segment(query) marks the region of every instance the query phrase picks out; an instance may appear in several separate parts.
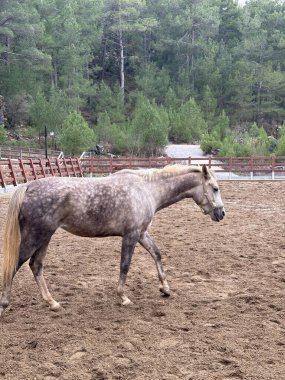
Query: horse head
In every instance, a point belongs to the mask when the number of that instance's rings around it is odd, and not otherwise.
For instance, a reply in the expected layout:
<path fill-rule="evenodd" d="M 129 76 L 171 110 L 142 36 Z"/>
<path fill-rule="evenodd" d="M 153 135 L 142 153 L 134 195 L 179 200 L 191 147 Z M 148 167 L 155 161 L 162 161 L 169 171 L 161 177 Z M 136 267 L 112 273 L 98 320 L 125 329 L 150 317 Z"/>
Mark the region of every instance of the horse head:
<path fill-rule="evenodd" d="M 203 164 L 201 175 L 201 180 L 200 184 L 197 188 L 196 192 L 193 197 L 194 201 L 198 204 L 202 211 L 206 215 L 210 215 L 212 220 L 218 222 L 222 220 L 225 215 L 225 209 L 223 204 L 219 187 L 218 183 L 212 171 L 208 170 L 208 168 Z"/>

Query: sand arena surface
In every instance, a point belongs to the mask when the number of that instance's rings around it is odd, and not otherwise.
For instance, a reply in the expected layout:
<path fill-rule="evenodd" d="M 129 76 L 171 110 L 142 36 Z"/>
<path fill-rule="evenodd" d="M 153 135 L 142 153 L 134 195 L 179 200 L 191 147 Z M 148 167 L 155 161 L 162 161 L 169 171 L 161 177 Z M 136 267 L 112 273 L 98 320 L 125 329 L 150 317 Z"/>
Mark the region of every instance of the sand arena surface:
<path fill-rule="evenodd" d="M 77 237 L 60 230 L 53 236 L 45 263 L 45 276 L 52 294 L 64 307 L 56 313 L 49 310 L 42 301 L 28 265 L 24 266 L 15 278 L 11 306 L 0 321 L 0 379 L 19 380 L 174 380 L 178 379 L 193 380 L 285 380 L 285 182 L 222 182 L 221 187 L 227 213 L 226 218 L 220 223 L 214 223 L 190 200 L 183 201 L 157 213 L 150 232 L 160 248 L 172 293 L 171 297 L 165 299 L 159 294 L 156 270 L 151 258 L 140 246 L 136 248 L 127 282 L 127 294 L 134 303 L 131 307 L 121 307 L 116 291 L 119 272 L 120 238 L 90 239 Z M 0 195 L 0 219 L 1 245 L 9 195 Z"/>

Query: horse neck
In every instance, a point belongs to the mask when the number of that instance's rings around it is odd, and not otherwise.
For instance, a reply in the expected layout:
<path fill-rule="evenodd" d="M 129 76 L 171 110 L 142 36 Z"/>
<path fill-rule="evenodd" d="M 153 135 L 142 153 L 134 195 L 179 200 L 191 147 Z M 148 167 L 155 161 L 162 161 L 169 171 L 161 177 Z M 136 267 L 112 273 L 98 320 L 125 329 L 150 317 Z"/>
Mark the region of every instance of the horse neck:
<path fill-rule="evenodd" d="M 189 173 L 155 181 L 152 184 L 153 190 L 153 194 L 156 204 L 156 209 L 157 211 L 177 202 L 187 197 L 192 197 L 191 190 L 193 189 L 201 183 L 201 173 Z"/>

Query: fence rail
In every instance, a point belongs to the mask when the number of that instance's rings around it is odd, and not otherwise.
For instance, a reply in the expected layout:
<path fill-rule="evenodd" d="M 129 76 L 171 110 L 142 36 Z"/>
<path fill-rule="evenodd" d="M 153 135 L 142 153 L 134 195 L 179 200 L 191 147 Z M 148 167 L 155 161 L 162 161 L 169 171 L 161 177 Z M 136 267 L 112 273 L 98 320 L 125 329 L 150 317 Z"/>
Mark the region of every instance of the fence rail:
<path fill-rule="evenodd" d="M 9 185 L 15 185 L 31 181 L 37 179 L 53 176 L 78 176 L 76 177 L 89 176 L 106 175 L 122 169 L 131 168 L 161 168 L 169 164 L 204 164 L 215 171 L 220 179 L 228 180 L 261 179 L 285 179 L 285 157 L 190 157 L 182 158 L 160 157 L 93 157 L 80 159 L 76 158 L 24 159 L 0 159 L 0 187 L 5 188 Z"/>
<path fill-rule="evenodd" d="M 81 162 L 83 172 L 86 174 L 93 175 L 107 173 L 112 173 L 118 170 L 128 168 L 158 168 L 163 167 L 168 164 L 185 164 L 202 165 L 204 164 L 219 174 L 223 174 L 223 179 L 248 179 L 244 177 L 252 179 L 256 176 L 268 176 L 272 179 L 285 177 L 285 157 L 265 156 L 263 157 L 259 156 L 257 157 L 189 157 L 183 158 L 161 157 L 128 157 L 104 158 L 100 157 L 82 158 Z"/>
<path fill-rule="evenodd" d="M 0 145 L 0 159 L 24 159 L 31 158 L 33 159 L 46 158 L 46 153 L 44 149 L 29 148 L 13 147 L 2 145 Z M 55 157 L 53 158 L 59 157 L 61 153 L 60 151 L 48 149 L 48 157 Z"/>
<path fill-rule="evenodd" d="M 10 159 L 4 160 L 0 160 L 0 187 L 5 188 L 9 185 L 13 185 L 15 186 L 19 184 L 42 178 L 54 176 L 62 177 L 69 176 L 83 176 L 81 164 L 78 158 L 64 158 L 62 159 L 22 159 L 16 160 Z"/>

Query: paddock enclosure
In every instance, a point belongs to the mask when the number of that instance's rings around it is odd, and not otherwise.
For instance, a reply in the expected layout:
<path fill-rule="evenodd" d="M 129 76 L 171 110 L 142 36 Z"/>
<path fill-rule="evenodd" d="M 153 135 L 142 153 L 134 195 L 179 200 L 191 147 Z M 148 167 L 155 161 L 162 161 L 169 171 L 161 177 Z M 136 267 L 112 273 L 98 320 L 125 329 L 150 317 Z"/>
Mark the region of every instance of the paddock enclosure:
<path fill-rule="evenodd" d="M 285 183 L 281 181 L 251 182 L 226 182 L 219 182 L 227 215 L 221 223 L 214 223 L 190 200 L 183 201 L 161 211 L 156 215 L 151 229 L 152 235 L 160 248 L 172 295 L 166 299 L 159 294 L 156 269 L 153 260 L 141 247 L 137 246 L 125 289 L 135 305 L 122 307 L 116 291 L 119 272 L 121 238 L 90 239 L 77 237 L 60 230 L 52 238 L 45 263 L 45 276 L 53 295 L 64 307 L 58 312 L 51 312 L 43 302 L 28 265 L 24 266 L 16 276 L 13 287 L 11 308 L 7 309 L 0 321 L 0 379 L 19 380 L 114 380 L 235 380 L 285 380 Z M 0 246 L 10 194 L 0 194 Z"/>

